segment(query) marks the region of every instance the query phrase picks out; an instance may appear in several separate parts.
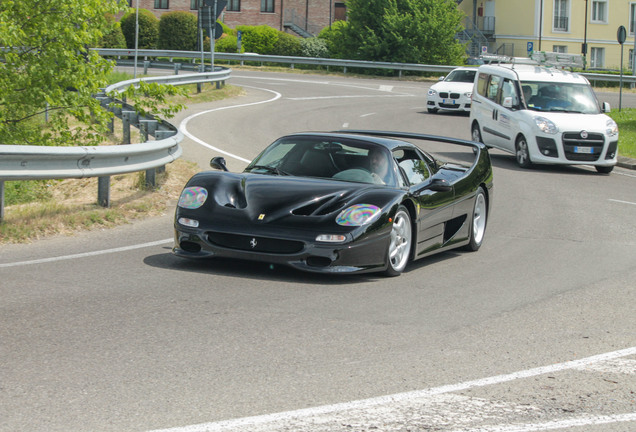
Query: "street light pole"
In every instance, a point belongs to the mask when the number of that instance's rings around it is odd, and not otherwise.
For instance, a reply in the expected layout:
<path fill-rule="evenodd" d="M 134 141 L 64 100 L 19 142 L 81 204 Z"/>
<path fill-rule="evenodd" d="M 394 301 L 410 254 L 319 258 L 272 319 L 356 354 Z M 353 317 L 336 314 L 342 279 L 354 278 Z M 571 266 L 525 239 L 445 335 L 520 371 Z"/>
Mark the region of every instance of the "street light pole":
<path fill-rule="evenodd" d="M 588 0 L 585 0 L 585 13 L 584 34 L 584 41 L 582 49 L 583 59 L 583 70 L 587 69 L 586 68 L 587 60 L 587 33 L 588 11 Z"/>
<path fill-rule="evenodd" d="M 136 11 L 135 32 L 135 48 L 134 69 L 134 77 L 136 80 L 137 74 L 137 63 L 138 49 L 139 27 L 139 1 L 141 0 L 137 0 L 136 3 Z"/>

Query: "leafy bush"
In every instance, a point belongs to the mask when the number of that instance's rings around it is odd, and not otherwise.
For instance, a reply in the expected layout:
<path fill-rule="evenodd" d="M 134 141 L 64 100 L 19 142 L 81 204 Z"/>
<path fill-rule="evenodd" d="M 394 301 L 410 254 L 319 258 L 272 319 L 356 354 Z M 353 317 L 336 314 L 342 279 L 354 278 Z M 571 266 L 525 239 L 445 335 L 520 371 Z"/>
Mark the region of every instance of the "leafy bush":
<path fill-rule="evenodd" d="M 274 55 L 287 56 L 302 56 L 302 39 L 300 38 L 284 32 L 279 32 L 278 39 L 274 45 L 273 51 L 270 53 Z"/>
<path fill-rule="evenodd" d="M 157 43 L 159 28 L 159 20 L 149 11 L 145 9 L 139 9 L 139 24 L 138 49 L 155 49 Z M 120 21 L 122 31 L 126 40 L 127 49 L 135 49 L 135 42 L 136 12 L 132 8 L 128 13 L 123 16 Z"/>
<path fill-rule="evenodd" d="M 119 22 L 116 21 L 113 15 L 106 15 L 106 19 L 111 27 L 105 31 L 99 44 L 100 47 L 105 48 L 126 48 L 126 41 Z"/>
<path fill-rule="evenodd" d="M 344 45 L 345 37 L 344 36 L 348 22 L 339 20 L 334 22 L 330 27 L 326 27 L 319 32 L 318 38 L 324 41 L 328 52 L 328 57 L 341 59 L 346 57 L 345 55 L 346 49 Z"/>
<path fill-rule="evenodd" d="M 327 47 L 327 43 L 321 38 L 314 37 L 312 38 L 307 38 L 302 40 L 301 44 L 302 56 L 307 57 L 314 57 L 325 58 L 329 56 L 329 52 Z"/>
<path fill-rule="evenodd" d="M 237 52 L 237 35 L 230 35 L 226 34 L 215 42 L 215 52 L 233 53 Z M 209 38 L 205 41 L 207 41 L 207 51 L 209 51 Z"/>
<path fill-rule="evenodd" d="M 245 52 L 249 52 L 261 54 L 272 54 L 279 38 L 279 31 L 271 27 L 264 25 L 258 26 L 238 26 L 237 29 L 242 32 L 242 46 Z"/>
<path fill-rule="evenodd" d="M 157 44 L 159 49 L 172 50 L 195 51 L 197 46 L 197 37 L 198 29 L 197 18 L 193 13 L 182 11 L 173 11 L 162 15 L 158 25 L 158 39 Z"/>

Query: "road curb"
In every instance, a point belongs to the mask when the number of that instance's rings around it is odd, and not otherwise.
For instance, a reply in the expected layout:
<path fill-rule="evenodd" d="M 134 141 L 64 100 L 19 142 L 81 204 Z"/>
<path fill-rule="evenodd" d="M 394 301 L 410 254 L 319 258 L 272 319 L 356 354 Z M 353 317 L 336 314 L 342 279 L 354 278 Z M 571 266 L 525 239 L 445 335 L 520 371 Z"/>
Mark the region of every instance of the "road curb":
<path fill-rule="evenodd" d="M 633 159 L 619 156 L 618 159 L 617 166 L 629 169 L 636 170 L 636 159 Z"/>

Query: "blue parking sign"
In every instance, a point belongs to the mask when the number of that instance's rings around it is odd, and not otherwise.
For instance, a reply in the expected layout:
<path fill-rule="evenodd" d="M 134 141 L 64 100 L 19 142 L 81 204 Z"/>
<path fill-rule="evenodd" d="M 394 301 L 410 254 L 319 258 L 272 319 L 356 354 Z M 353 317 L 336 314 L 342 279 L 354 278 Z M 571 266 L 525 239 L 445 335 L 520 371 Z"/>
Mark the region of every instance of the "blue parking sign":
<path fill-rule="evenodd" d="M 527 51 L 528 53 L 532 53 L 533 51 L 533 42 L 527 42 Z"/>

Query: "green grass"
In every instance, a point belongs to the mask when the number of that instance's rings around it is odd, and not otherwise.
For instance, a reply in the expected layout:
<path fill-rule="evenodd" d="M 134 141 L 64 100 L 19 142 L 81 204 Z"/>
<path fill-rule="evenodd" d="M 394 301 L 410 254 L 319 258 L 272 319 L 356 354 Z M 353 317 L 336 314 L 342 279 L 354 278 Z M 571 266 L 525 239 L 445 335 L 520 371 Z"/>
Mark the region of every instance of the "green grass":
<path fill-rule="evenodd" d="M 619 155 L 622 156 L 632 158 L 636 158 L 636 109 L 632 108 L 627 108 L 620 111 L 614 109 L 609 115 L 615 120 L 618 125 L 619 133 Z"/>

